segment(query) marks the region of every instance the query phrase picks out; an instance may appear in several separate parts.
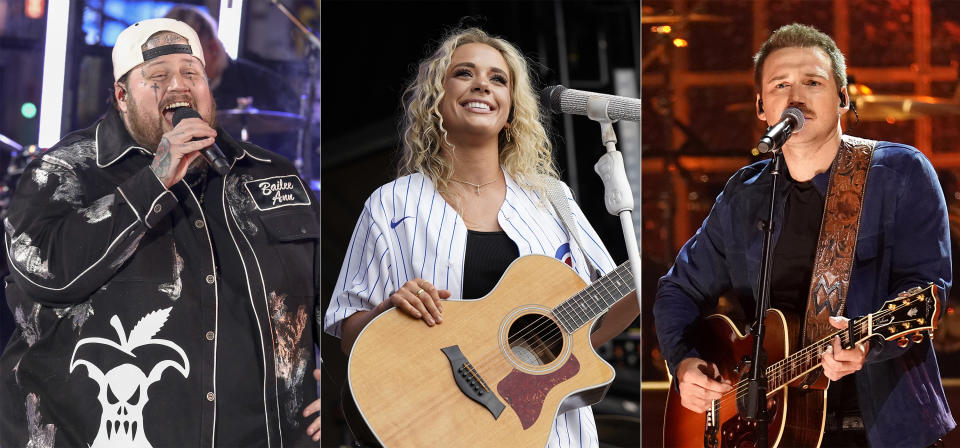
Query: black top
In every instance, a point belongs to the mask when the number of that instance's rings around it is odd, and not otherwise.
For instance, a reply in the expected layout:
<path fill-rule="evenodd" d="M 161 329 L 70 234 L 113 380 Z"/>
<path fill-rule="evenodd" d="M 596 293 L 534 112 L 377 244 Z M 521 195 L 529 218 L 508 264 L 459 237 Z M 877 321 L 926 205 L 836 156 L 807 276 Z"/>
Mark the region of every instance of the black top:
<path fill-rule="evenodd" d="M 249 330 L 258 326 L 246 294 L 246 282 L 243 277 L 244 267 L 236 250 L 231 242 L 219 196 L 207 197 L 206 191 L 217 192 L 222 188 L 222 178 L 205 167 L 209 172 L 198 173 L 188 172 L 185 179 L 201 203 L 214 250 L 219 265 L 216 274 L 221 302 L 218 307 L 216 358 L 219 365 L 231 367 L 216 369 L 217 405 L 215 431 L 216 446 L 252 446 L 264 443 L 265 427 L 263 393 L 263 358 L 259 352 L 256 332 Z"/>
<path fill-rule="evenodd" d="M 465 252 L 463 299 L 467 300 L 480 298 L 490 292 L 497 283 L 511 262 L 518 258 L 519 254 L 517 246 L 503 231 L 493 232 L 484 232 L 468 230 L 467 241 Z"/>
<path fill-rule="evenodd" d="M 825 199 L 813 183 L 809 182 L 793 182 L 789 188 L 786 200 L 782 231 L 774 252 L 771 289 L 771 301 L 772 307 L 801 318 L 799 321 L 803 326 L 816 249 L 823 213 Z M 858 413 L 858 406 L 854 375 L 848 375 L 830 385 L 828 396 L 828 411 L 840 412 L 844 414 Z"/>
<path fill-rule="evenodd" d="M 785 312 L 801 317 L 805 313 L 817 242 L 819 234 L 825 199 L 811 182 L 800 182 L 789 185 L 786 201 L 781 234 L 774 250 L 771 289 L 771 306 Z"/>

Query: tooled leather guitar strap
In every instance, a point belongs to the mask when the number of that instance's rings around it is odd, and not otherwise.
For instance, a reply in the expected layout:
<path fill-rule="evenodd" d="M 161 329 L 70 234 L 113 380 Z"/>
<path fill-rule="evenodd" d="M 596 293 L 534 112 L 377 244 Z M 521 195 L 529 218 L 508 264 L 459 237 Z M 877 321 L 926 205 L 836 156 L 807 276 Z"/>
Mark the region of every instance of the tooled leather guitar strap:
<path fill-rule="evenodd" d="M 844 135 L 831 173 L 824 205 L 824 211 L 816 251 L 801 339 L 804 348 L 837 330 L 827 321 L 830 316 L 838 316 L 843 313 L 853 264 L 865 188 L 874 150 L 877 142 Z M 809 375 L 804 384 L 813 384 L 821 375 Z"/>

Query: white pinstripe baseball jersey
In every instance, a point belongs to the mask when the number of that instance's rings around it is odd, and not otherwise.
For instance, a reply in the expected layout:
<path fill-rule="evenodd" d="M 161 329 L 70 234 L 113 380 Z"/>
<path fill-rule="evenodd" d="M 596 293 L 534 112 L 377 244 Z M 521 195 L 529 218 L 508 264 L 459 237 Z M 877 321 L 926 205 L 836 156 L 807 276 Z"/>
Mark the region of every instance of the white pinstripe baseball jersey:
<path fill-rule="evenodd" d="M 357 311 L 373 309 L 407 281 L 420 277 L 440 288 L 449 290 L 453 300 L 461 298 L 467 229 L 462 219 L 437 191 L 429 179 L 419 173 L 402 177 L 381 187 L 370 196 L 357 223 L 329 305 L 324 317 L 324 330 L 339 338 L 341 322 Z M 538 254 L 553 256 L 570 264 L 585 281 L 590 282 L 589 268 L 584 257 L 588 257 L 602 274 L 614 268 L 615 264 L 595 232 L 573 199 L 567 186 L 563 186 L 581 233 L 582 249 L 568 235 L 549 202 L 519 185 L 504 171 L 507 189 L 505 200 L 498 214 L 499 224 L 518 248 L 520 256 Z M 547 446 L 551 448 L 598 447 L 595 423 L 591 409 L 586 407 L 562 413 L 555 420 Z"/>

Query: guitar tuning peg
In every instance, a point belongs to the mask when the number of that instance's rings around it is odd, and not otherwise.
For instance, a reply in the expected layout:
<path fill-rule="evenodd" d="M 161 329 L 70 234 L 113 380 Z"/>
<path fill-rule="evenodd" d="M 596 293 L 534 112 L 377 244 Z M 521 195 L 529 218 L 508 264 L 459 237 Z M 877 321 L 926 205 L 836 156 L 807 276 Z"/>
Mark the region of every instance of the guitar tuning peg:
<path fill-rule="evenodd" d="M 917 333 L 913 335 L 913 342 L 915 343 L 919 343 L 923 341 L 924 337 L 925 336 L 921 333 Z"/>
<path fill-rule="evenodd" d="M 909 340 L 904 336 L 900 338 L 899 338 L 897 342 L 898 347 L 903 348 L 907 347 L 908 343 L 909 345 Z"/>

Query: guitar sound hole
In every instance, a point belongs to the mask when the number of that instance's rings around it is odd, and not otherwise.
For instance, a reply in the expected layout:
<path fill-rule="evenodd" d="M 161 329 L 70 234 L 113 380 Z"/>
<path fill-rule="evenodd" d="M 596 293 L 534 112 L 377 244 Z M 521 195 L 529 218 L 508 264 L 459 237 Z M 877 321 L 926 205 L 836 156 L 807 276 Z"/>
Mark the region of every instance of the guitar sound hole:
<path fill-rule="evenodd" d="M 548 364 L 557 358 L 561 352 L 563 345 L 563 335 L 561 330 L 554 321 L 545 316 L 538 314 L 528 314 L 519 318 L 512 323 L 508 335 L 508 342 L 512 352 L 519 360 L 525 363 L 536 366 Z"/>

